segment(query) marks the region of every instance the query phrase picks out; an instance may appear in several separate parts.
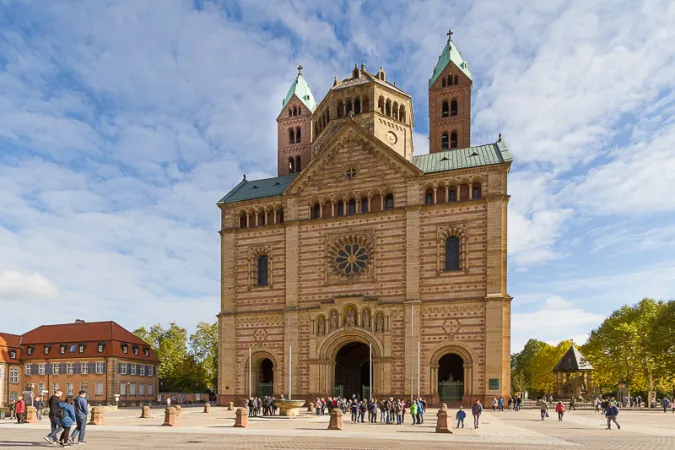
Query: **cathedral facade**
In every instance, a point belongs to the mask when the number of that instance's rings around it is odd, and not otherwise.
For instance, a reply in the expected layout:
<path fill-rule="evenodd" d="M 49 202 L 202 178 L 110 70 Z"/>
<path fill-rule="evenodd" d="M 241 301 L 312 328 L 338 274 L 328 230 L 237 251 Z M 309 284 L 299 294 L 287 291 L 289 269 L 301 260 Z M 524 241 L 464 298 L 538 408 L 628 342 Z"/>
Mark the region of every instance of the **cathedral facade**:
<path fill-rule="evenodd" d="M 335 82 L 320 104 L 316 102 L 300 68 L 278 115 L 278 176 L 266 180 L 243 180 L 218 202 L 221 213 L 221 310 L 219 314 L 219 403 L 238 402 L 250 395 L 308 399 L 335 395 L 380 398 L 422 396 L 432 404 L 508 397 L 510 390 L 510 297 L 507 292 L 507 177 L 512 159 L 503 140 L 476 146 L 470 146 L 472 74 L 452 39 L 448 39 L 429 82 L 430 154 L 414 155 L 412 135 L 414 122 L 412 97 L 389 80 L 383 68 L 372 74 L 364 65 L 354 67 L 349 77 Z"/>

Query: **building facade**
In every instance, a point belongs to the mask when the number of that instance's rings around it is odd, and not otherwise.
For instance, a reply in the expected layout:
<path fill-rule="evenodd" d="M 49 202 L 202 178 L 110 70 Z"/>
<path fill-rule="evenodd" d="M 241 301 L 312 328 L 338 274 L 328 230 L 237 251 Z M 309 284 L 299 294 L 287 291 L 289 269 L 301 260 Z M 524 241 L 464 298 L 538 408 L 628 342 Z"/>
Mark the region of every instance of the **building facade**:
<path fill-rule="evenodd" d="M 90 403 L 96 405 L 133 404 L 154 401 L 158 392 L 157 369 L 159 360 L 150 346 L 115 322 L 78 322 L 69 324 L 43 325 L 16 338 L 17 361 L 9 369 L 11 375 L 18 371 L 19 377 L 11 376 L 6 383 L 8 395 L 1 400 L 6 403 L 15 399 L 21 393 L 30 402 L 30 394 L 49 396 L 59 388 L 67 395 L 77 395 L 80 390 L 85 390 Z"/>
<path fill-rule="evenodd" d="M 238 402 L 249 395 L 271 395 L 306 399 L 336 395 L 380 398 L 422 396 L 433 403 L 508 396 L 510 391 L 510 303 L 506 280 L 507 178 L 512 159 L 504 141 L 470 147 L 470 118 L 471 72 L 450 37 L 429 80 L 430 154 L 414 156 L 412 136 L 414 120 L 411 96 L 388 80 L 382 66 L 374 75 L 363 65 L 354 67 L 349 78 L 335 82 L 323 100 L 317 105 L 300 70 L 283 102 L 279 117 L 279 177 L 252 181 L 245 178 L 217 203 L 221 212 L 221 310 L 219 316 L 219 403 Z"/>
<path fill-rule="evenodd" d="M 21 354 L 20 349 L 20 336 L 7 333 L 0 333 L 0 406 L 7 406 L 11 401 L 15 401 L 21 393 L 22 369 L 20 358 Z"/>

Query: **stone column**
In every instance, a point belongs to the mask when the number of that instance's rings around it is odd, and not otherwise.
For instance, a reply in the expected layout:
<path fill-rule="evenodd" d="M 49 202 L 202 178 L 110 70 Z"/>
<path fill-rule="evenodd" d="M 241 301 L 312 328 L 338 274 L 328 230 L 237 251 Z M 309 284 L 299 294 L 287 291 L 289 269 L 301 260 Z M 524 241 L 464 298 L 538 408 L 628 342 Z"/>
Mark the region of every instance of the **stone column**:
<path fill-rule="evenodd" d="M 343 419 L 343 415 L 342 411 L 338 408 L 333 408 L 330 413 L 330 420 L 328 430 L 341 430 L 344 428 Z"/>
<path fill-rule="evenodd" d="M 38 422 L 37 415 L 37 409 L 33 406 L 30 405 L 25 407 L 26 412 L 25 423 L 36 423 Z"/>
<path fill-rule="evenodd" d="M 88 425 L 103 425 L 104 421 L 104 417 L 103 408 L 101 407 L 93 407 L 91 411 L 91 419 Z"/>
<path fill-rule="evenodd" d="M 238 408 L 236 412 L 236 415 L 234 427 L 240 427 L 244 428 L 248 426 L 249 422 L 248 421 L 248 412 L 246 408 Z"/>
<path fill-rule="evenodd" d="M 143 406 L 142 409 L 140 418 L 145 419 L 152 418 L 152 416 L 150 414 L 150 410 L 149 406 Z"/>
<path fill-rule="evenodd" d="M 169 407 L 165 409 L 165 417 L 164 421 L 163 426 L 169 426 L 173 427 L 178 426 L 177 420 L 178 414 L 178 413 L 175 407 Z"/>
<path fill-rule="evenodd" d="M 446 403 L 442 403 L 441 407 L 437 413 L 437 421 L 435 433 L 448 433 L 452 434 L 452 432 L 449 428 L 448 423 L 448 415 Z"/>

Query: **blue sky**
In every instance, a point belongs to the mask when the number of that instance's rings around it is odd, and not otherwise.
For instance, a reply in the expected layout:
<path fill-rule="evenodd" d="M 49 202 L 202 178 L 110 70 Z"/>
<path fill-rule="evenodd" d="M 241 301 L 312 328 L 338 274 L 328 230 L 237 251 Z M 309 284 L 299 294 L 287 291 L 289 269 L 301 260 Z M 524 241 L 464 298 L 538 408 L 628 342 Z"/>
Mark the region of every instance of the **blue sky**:
<path fill-rule="evenodd" d="M 580 340 L 616 307 L 648 297 L 671 299 L 675 290 L 675 60 L 675 4 L 669 1 L 388 1 L 301 2 L 271 1 L 163 1 L 32 2 L 0 0 L 0 330 L 19 333 L 43 323 L 114 319 L 128 328 L 173 320 L 190 329 L 200 320 L 214 320 L 219 307 L 218 211 L 214 203 L 246 174 L 251 179 L 276 174 L 276 117 L 299 62 L 319 101 L 336 77 L 345 78 L 357 62 L 374 72 L 383 64 L 389 78 L 414 96 L 415 154 L 428 153 L 427 84 L 450 29 L 474 76 L 472 144 L 494 142 L 501 131 L 514 156 L 509 217 L 509 289 L 513 302 L 513 351 L 519 350 L 530 336 L 552 342 L 571 337 Z"/>

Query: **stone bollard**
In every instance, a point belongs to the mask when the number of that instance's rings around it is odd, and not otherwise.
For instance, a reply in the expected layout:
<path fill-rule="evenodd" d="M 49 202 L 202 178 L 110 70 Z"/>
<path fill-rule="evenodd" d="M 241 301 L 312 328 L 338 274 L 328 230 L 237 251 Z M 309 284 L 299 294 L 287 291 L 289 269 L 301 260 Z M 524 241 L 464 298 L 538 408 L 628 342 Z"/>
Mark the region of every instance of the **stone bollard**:
<path fill-rule="evenodd" d="M 164 421 L 163 426 L 171 426 L 173 427 L 178 426 L 177 420 L 178 414 L 177 409 L 174 407 L 169 407 L 165 409 L 165 417 Z"/>
<path fill-rule="evenodd" d="M 210 403 L 205 403 L 203 413 L 207 414 L 210 413 L 211 409 L 211 407 Z"/>
<path fill-rule="evenodd" d="M 315 411 L 314 405 L 312 401 L 308 401 L 308 407 L 307 412 L 314 413 Z"/>
<path fill-rule="evenodd" d="M 36 423 L 38 422 L 37 415 L 37 409 L 33 406 L 27 406 L 26 408 L 26 412 L 25 423 Z"/>
<path fill-rule="evenodd" d="M 452 432 L 448 426 L 448 419 L 447 404 L 443 403 L 437 414 L 436 433 L 448 433 L 452 434 Z"/>
<path fill-rule="evenodd" d="M 247 427 L 249 423 L 248 422 L 248 412 L 246 408 L 238 408 L 236 411 L 236 417 L 234 427 Z"/>
<path fill-rule="evenodd" d="M 175 405 L 175 408 L 177 412 L 177 416 L 180 417 L 182 414 L 182 406 L 180 405 Z"/>
<path fill-rule="evenodd" d="M 104 423 L 104 415 L 103 408 L 101 407 L 92 407 L 91 414 L 91 419 L 88 425 L 103 425 Z"/>
<path fill-rule="evenodd" d="M 340 408 L 333 408 L 330 413 L 330 420 L 328 430 L 341 430 L 344 428 L 343 419 L 343 414 Z"/>
<path fill-rule="evenodd" d="M 233 402 L 229 402 L 228 405 L 227 410 L 229 411 L 233 411 L 234 409 L 234 404 Z"/>
<path fill-rule="evenodd" d="M 151 418 L 153 417 L 150 414 L 150 407 L 148 406 L 143 406 L 140 418 L 144 419 Z"/>

